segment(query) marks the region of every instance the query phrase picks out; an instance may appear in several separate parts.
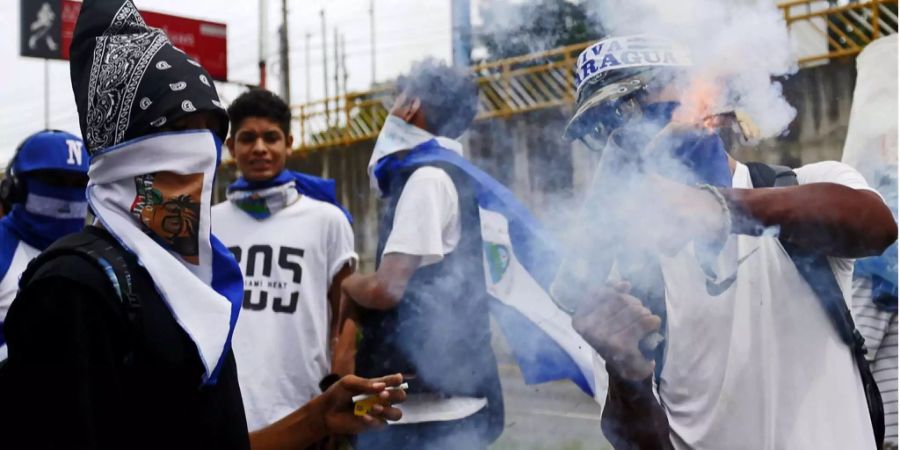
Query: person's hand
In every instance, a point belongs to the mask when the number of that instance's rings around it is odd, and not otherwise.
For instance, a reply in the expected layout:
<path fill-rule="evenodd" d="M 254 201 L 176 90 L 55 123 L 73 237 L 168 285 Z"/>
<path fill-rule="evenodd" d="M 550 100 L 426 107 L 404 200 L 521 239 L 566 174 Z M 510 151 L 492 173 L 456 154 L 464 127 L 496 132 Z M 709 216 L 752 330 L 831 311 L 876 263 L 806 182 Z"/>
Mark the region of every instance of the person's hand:
<path fill-rule="evenodd" d="M 660 329 L 661 319 L 641 304 L 640 300 L 627 293 L 630 287 L 627 283 L 622 282 L 603 289 L 595 295 L 593 301 L 585 301 L 574 316 L 573 327 L 619 375 L 628 380 L 643 380 L 651 375 L 655 367 L 655 362 L 646 358 L 639 349 L 641 339 Z"/>
<path fill-rule="evenodd" d="M 706 243 L 718 241 L 727 232 L 731 225 L 723 207 L 712 193 L 668 179 L 651 173 L 646 179 L 648 189 L 656 194 L 653 208 L 647 208 L 644 217 L 660 225 L 650 238 L 664 253 L 671 254 L 677 252 L 687 243 L 692 241 Z"/>
<path fill-rule="evenodd" d="M 366 379 L 351 375 L 344 376 L 330 387 L 322 394 L 313 400 L 319 403 L 319 411 L 321 415 L 324 429 L 328 435 L 347 435 L 358 434 L 367 430 L 384 426 L 388 420 L 393 421 L 399 420 L 402 415 L 401 411 L 391 405 L 403 402 L 406 398 L 405 391 L 401 390 L 386 391 L 386 387 L 399 386 L 403 381 L 402 375 L 396 374 L 374 379 Z M 352 397 L 360 394 L 377 394 L 381 400 L 380 404 L 375 405 L 372 411 L 368 414 L 361 416 L 354 415 Z"/>

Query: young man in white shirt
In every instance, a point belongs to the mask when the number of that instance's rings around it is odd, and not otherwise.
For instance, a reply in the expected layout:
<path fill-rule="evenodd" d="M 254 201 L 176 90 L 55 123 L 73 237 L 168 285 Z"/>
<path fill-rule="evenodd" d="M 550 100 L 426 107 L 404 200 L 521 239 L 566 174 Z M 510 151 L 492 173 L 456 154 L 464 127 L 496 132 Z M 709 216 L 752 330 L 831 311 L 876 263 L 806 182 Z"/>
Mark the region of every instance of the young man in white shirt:
<path fill-rule="evenodd" d="M 7 353 L 3 331 L 3 323 L 11 304 L 19 289 L 19 278 L 29 262 L 57 239 L 82 229 L 87 215 L 87 202 L 85 195 L 89 157 L 81 139 L 69 133 L 55 130 L 46 130 L 31 135 L 21 143 L 7 167 L 5 176 L 0 185 L 0 202 L 7 213 L 0 221 L 0 361 L 6 359 Z"/>
<path fill-rule="evenodd" d="M 485 449 L 503 430 L 503 404 L 495 358 L 490 343 L 487 293 L 484 283 L 481 234 L 474 184 L 456 164 L 436 162 L 403 166 L 403 162 L 429 151 L 461 157 L 462 145 L 449 137 L 459 137 L 473 120 L 477 109 L 477 88 L 467 73 L 428 59 L 412 67 L 409 75 L 399 81 L 399 95 L 378 138 L 369 166 L 370 182 L 384 195 L 387 206 L 379 231 L 378 268 L 374 274 L 353 274 L 341 285 L 345 295 L 357 305 L 361 336 L 356 361 L 356 373 L 362 376 L 372 373 L 403 372 L 410 385 L 403 421 L 384 430 L 359 436 L 357 446 L 366 449 Z"/>
<path fill-rule="evenodd" d="M 653 248 L 662 278 L 662 313 L 642 304 L 647 299 L 623 283 L 595 292 L 578 308 L 573 325 L 607 362 L 611 386 L 602 428 L 616 448 L 639 448 L 820 449 L 874 448 L 877 439 L 853 347 L 844 341 L 819 295 L 794 263 L 790 252 L 807 252 L 822 258 L 840 290 L 838 302 L 849 304 L 853 258 L 876 254 L 896 240 L 896 225 L 886 205 L 860 174 L 845 164 L 828 161 L 795 168 L 797 185 L 772 189 L 754 189 L 750 167 L 728 156 L 718 136 L 692 125 L 673 125 L 671 114 L 681 100 L 669 82 L 688 61 L 679 61 L 674 43 L 658 42 L 649 46 L 645 38 L 626 36 L 605 40 L 586 50 L 579 60 L 578 110 L 567 131 L 569 137 L 580 138 L 593 149 L 604 151 L 597 182 L 619 191 L 603 214 L 619 216 L 623 237 Z M 656 167 L 626 185 L 612 172 L 616 153 L 627 158 L 643 154 L 643 168 Z M 693 148 L 681 157 L 691 177 L 668 170 L 675 166 L 660 164 L 668 141 Z M 626 68 L 615 62 L 639 47 L 644 54 L 658 50 L 667 66 L 640 62 Z M 659 330 L 664 316 L 662 358 L 646 357 L 640 346 L 644 337 Z M 651 417 L 647 410 L 657 401 L 665 414 Z M 760 231 L 779 227 L 780 237 Z M 593 252 L 612 251 L 591 246 Z"/>
<path fill-rule="evenodd" d="M 228 110 L 233 134 L 226 141 L 242 177 L 228 188 L 228 200 L 212 208 L 214 232 L 237 258 L 244 275 L 244 293 L 241 316 L 234 333 L 234 352 L 240 369 L 239 378 L 249 430 L 262 428 L 306 403 L 320 392 L 320 382 L 333 371 L 344 375 L 349 369 L 332 369 L 332 342 L 339 309 L 339 287 L 342 280 L 351 273 L 357 259 L 349 214 L 336 201 L 334 182 L 284 169 L 294 139 L 289 130 L 291 116 L 289 106 L 273 93 L 263 90 L 252 90 L 236 98 Z"/>

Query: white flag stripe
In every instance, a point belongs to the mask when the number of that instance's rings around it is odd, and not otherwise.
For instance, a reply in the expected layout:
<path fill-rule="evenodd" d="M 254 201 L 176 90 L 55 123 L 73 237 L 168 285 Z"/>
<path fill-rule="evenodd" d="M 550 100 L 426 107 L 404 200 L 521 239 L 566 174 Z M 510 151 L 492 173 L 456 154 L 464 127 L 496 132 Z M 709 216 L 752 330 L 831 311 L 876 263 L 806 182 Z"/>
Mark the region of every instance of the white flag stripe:
<path fill-rule="evenodd" d="M 593 388 L 595 401 L 602 406 L 605 401 L 608 384 L 602 359 L 596 353 L 575 331 L 571 324 L 571 317 L 556 307 L 549 295 L 517 260 L 508 231 L 508 223 L 505 216 L 479 207 L 483 241 L 505 249 L 501 267 L 494 267 L 494 274 L 487 255 L 483 253 L 486 286 L 489 294 L 508 306 L 514 308 L 542 330 L 568 354 L 579 368 Z"/>

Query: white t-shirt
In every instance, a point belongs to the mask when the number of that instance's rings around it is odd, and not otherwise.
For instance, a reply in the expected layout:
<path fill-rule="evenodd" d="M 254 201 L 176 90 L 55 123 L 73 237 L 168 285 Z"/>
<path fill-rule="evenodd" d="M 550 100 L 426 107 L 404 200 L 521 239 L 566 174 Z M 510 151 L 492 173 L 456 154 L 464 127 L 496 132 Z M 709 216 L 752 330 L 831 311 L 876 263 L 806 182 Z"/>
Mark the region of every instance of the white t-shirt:
<path fill-rule="evenodd" d="M 348 262 L 355 263 L 354 240 L 351 227 L 343 213 L 336 206 L 301 195 L 297 201 L 264 220 L 257 220 L 227 201 L 212 208 L 213 231 L 229 249 L 240 248 L 240 265 L 245 278 L 244 302 L 233 337 L 233 347 L 238 368 L 239 380 L 249 429 L 253 431 L 276 421 L 306 403 L 319 392 L 318 382 L 331 371 L 329 332 L 331 314 L 327 293 L 334 277 Z"/>
<path fill-rule="evenodd" d="M 442 169 L 435 167 L 421 167 L 413 172 L 404 187 L 396 206 L 391 233 L 386 240 L 383 254 L 398 253 L 423 257 L 420 267 L 436 263 L 455 249 L 460 240 L 461 232 L 458 191 L 449 175 Z M 454 397 L 436 398 L 432 396 L 410 394 L 406 402 L 397 406 L 403 411 L 403 417 L 398 424 L 459 420 L 478 412 L 488 404 L 485 398 Z"/>
<path fill-rule="evenodd" d="M 395 253 L 422 256 L 422 266 L 433 264 L 442 260 L 443 256 L 453 251 L 459 242 L 461 233 L 458 192 L 450 176 L 441 168 L 426 166 L 415 170 L 406 183 L 396 206 L 391 234 L 386 241 L 383 254 Z"/>
<path fill-rule="evenodd" d="M 8 269 L 6 273 L 0 281 L 0 324 L 4 321 L 11 304 L 17 295 L 19 280 L 27 265 L 31 260 L 40 254 L 41 251 L 29 245 L 23 241 L 20 240 L 14 252 Z M 0 360 L 6 359 L 7 355 L 7 349 L 5 344 L 0 346 Z"/>
<path fill-rule="evenodd" d="M 666 409 L 676 449 L 776 449 L 809 450 L 874 448 L 874 438 L 860 377 L 849 347 L 841 339 L 815 294 L 804 280 L 775 236 L 731 235 L 718 261 L 720 278 L 737 271 L 736 281 L 717 297 L 707 293 L 706 278 L 689 246 L 671 258 L 661 259 L 665 279 L 668 334 L 665 361 L 658 388 L 660 398 Z M 799 184 L 831 182 L 857 189 L 869 189 L 863 177 L 851 167 L 837 162 L 822 162 L 795 169 Z M 853 259 L 830 258 L 831 267 L 849 305 Z M 734 188 L 752 188 L 748 167 L 738 163 L 733 178 Z"/>

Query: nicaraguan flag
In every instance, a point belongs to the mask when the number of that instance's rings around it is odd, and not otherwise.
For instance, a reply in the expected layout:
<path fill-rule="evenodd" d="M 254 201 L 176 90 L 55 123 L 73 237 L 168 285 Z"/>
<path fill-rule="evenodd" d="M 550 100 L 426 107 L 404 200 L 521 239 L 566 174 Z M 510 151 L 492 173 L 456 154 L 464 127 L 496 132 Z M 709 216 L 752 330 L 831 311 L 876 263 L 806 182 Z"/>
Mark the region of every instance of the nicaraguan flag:
<path fill-rule="evenodd" d="M 571 380 L 600 404 L 604 404 L 607 388 L 606 373 L 599 355 L 576 333 L 571 324 L 571 318 L 555 306 L 548 293 L 548 289 L 560 260 L 555 249 L 559 248 L 544 234 L 539 223 L 506 187 L 453 151 L 442 148 L 436 140 L 432 139 L 414 148 L 404 157 L 387 156 L 380 160 L 374 171 L 379 181 L 387 178 L 378 175 L 413 167 L 438 163 L 451 164 L 471 177 L 477 190 L 483 246 L 484 271 L 487 290 L 494 300 L 490 306 L 492 315 L 500 326 L 518 363 L 527 384 L 534 384 L 563 379 Z"/>

